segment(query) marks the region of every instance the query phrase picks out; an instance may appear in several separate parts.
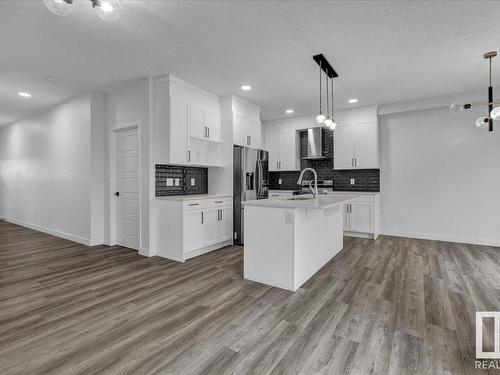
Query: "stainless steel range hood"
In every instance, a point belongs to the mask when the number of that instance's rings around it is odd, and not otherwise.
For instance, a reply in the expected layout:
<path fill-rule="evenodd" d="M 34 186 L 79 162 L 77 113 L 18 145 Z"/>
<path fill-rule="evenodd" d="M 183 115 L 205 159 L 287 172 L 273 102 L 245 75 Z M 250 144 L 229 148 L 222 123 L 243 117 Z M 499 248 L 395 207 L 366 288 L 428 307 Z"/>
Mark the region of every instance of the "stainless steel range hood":
<path fill-rule="evenodd" d="M 313 128 L 307 129 L 307 140 L 308 138 L 307 147 L 307 155 L 300 159 L 323 159 L 328 158 L 323 154 L 322 141 L 322 128 L 320 127 Z"/>

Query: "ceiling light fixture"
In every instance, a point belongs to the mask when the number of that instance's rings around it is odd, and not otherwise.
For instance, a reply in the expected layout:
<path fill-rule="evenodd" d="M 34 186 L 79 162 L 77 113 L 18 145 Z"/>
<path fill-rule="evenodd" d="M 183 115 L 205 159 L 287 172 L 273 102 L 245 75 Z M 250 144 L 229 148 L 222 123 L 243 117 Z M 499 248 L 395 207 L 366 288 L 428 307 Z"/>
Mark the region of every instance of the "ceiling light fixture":
<path fill-rule="evenodd" d="M 333 90 L 334 78 L 338 77 L 338 75 L 330 64 L 322 54 L 317 55 L 313 56 L 314 61 L 319 65 L 320 69 L 320 82 L 319 86 L 320 92 L 320 104 L 319 113 L 316 117 L 316 122 L 323 124 L 329 128 L 333 130 L 337 125 L 334 121 L 334 110 L 333 106 L 334 100 L 334 92 Z M 322 73 L 324 72 L 326 76 L 327 112 L 326 116 L 322 113 Z M 329 80 L 331 80 L 331 112 L 330 114 L 329 84 Z"/>
<path fill-rule="evenodd" d="M 110 22 L 118 20 L 120 16 L 121 6 L 119 0 L 90 0 L 92 6 L 95 10 L 97 15 L 102 19 Z M 57 15 L 64 16 L 69 14 L 73 11 L 72 5 L 75 0 L 43 0 L 44 3 L 49 10 L 53 13 Z"/>
<path fill-rule="evenodd" d="M 500 106 L 494 107 L 494 105 L 500 104 L 500 102 L 495 102 L 493 98 L 492 75 L 492 59 L 497 56 L 497 51 L 491 51 L 484 54 L 483 58 L 489 60 L 489 77 L 488 98 L 488 102 L 482 102 L 466 103 L 466 104 L 459 102 L 452 103 L 450 106 L 450 112 L 455 113 L 460 113 L 473 107 L 474 106 L 488 106 L 488 116 L 482 116 L 478 118 L 475 122 L 476 127 L 483 129 L 484 128 L 488 128 L 491 133 L 493 130 L 493 120 L 500 120 Z"/>
<path fill-rule="evenodd" d="M 294 113 L 294 110 L 292 109 L 288 109 L 284 112 L 286 112 L 286 114 L 290 114 Z"/>
<path fill-rule="evenodd" d="M 358 99 L 354 98 L 352 98 L 348 100 L 348 103 L 353 104 L 358 102 Z"/>
<path fill-rule="evenodd" d="M 247 91 L 251 90 L 252 87 L 249 85 L 242 85 L 241 88 L 242 90 Z"/>
<path fill-rule="evenodd" d="M 31 94 L 27 92 L 19 92 L 18 95 L 22 97 L 29 98 L 31 97 Z"/>

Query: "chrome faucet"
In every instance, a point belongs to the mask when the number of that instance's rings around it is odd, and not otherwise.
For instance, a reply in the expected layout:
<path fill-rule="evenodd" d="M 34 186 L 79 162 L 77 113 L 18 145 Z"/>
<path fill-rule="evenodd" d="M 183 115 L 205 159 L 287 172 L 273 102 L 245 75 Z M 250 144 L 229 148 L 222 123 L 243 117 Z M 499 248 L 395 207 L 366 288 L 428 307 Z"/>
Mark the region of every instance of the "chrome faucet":
<path fill-rule="evenodd" d="M 309 188 L 315 199 L 318 195 L 318 190 L 317 175 L 316 171 L 312 168 L 307 167 L 302 170 L 299 176 L 297 183 L 298 185 L 302 186 L 302 182 L 303 176 L 307 170 L 312 171 L 314 175 L 314 182 L 315 186 L 314 191 L 312 187 L 312 182 L 309 183 Z"/>

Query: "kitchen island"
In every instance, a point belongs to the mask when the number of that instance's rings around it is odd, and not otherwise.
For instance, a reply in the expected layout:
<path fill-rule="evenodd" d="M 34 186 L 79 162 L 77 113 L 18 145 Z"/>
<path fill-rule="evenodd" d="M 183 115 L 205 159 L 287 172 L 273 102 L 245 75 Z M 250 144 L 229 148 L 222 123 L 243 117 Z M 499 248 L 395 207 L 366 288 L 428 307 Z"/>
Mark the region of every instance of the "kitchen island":
<path fill-rule="evenodd" d="M 289 290 L 295 291 L 311 277 L 343 248 L 343 204 L 350 202 L 356 195 L 346 195 L 339 196 L 320 195 L 316 198 L 307 198 L 303 196 L 296 196 L 289 198 L 271 199 L 248 201 L 244 203 L 245 216 L 244 229 L 245 233 L 244 256 L 244 278 L 254 281 Z"/>

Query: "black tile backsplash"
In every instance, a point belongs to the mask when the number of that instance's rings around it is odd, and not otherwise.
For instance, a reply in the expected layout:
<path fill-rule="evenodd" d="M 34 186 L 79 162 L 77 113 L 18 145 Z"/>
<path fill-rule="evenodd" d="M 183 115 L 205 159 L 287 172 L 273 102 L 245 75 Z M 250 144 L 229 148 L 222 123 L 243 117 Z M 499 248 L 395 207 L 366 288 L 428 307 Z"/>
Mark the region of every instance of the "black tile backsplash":
<path fill-rule="evenodd" d="M 196 194 L 206 194 L 208 191 L 208 169 L 206 168 L 189 167 L 166 165 L 155 165 L 155 196 L 187 195 Z M 175 183 L 175 178 L 178 178 L 180 182 L 178 186 L 167 186 L 167 178 L 173 178 Z M 191 178 L 195 178 L 195 185 L 191 187 Z"/>
<path fill-rule="evenodd" d="M 301 160 L 301 169 L 308 167 L 315 169 L 318 175 L 318 179 L 323 180 L 332 179 L 334 182 L 334 190 L 339 191 L 359 191 L 380 192 L 380 169 L 374 169 L 340 170 L 334 170 L 333 159 L 333 131 L 326 129 L 322 129 L 323 133 L 323 155 L 327 157 L 326 159 L 319 159 Z M 270 172 L 269 189 L 274 190 L 295 190 L 299 188 L 297 182 L 300 172 L 298 171 L 284 171 L 282 172 Z M 307 131 L 300 132 L 300 157 L 306 156 L 307 152 Z M 350 178 L 355 178 L 355 185 L 350 184 Z M 279 179 L 282 179 L 282 184 L 277 183 Z M 308 179 L 312 177 L 308 174 L 306 178 Z"/>

